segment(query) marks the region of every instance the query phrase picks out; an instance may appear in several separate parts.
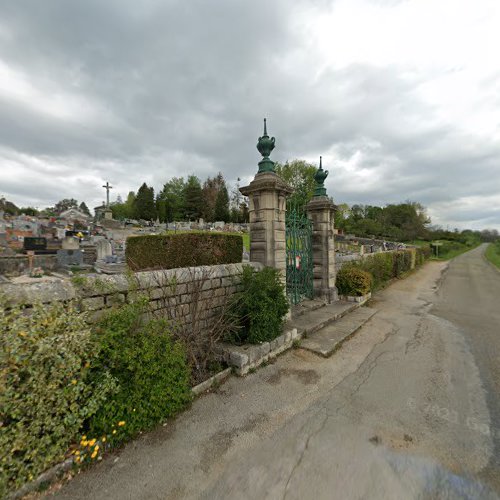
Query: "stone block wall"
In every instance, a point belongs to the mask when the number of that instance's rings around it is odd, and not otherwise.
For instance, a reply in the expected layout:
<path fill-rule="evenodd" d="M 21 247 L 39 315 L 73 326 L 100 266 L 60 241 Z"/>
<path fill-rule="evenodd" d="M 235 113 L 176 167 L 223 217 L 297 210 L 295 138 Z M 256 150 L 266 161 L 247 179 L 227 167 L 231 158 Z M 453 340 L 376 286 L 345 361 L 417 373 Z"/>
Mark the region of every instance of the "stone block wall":
<path fill-rule="evenodd" d="M 217 314 L 224 302 L 239 290 L 240 280 L 243 264 L 224 264 L 226 265 L 207 266 L 111 275 L 79 275 L 70 280 L 63 280 L 55 282 L 42 282 L 30 284 L 4 284 L 0 289 L 10 303 L 30 305 L 36 302 L 47 303 L 58 301 L 75 301 L 83 311 L 89 311 L 89 322 L 96 322 L 106 310 L 117 304 L 131 302 L 142 296 L 146 297 L 150 305 L 151 314 L 188 324 L 193 318 L 193 314 L 197 314 L 197 320 L 208 321 Z M 261 269 L 261 265 L 257 263 L 247 263 L 257 269 Z"/>
<path fill-rule="evenodd" d="M 0 256 L 0 275 L 6 275 L 17 276 L 26 272 L 29 268 L 29 264 L 27 255 L 13 255 L 11 256 Z M 48 254 L 50 255 L 34 255 L 34 267 L 41 267 L 42 269 L 51 271 L 56 269 L 57 265 L 57 259 L 56 255 Z"/>

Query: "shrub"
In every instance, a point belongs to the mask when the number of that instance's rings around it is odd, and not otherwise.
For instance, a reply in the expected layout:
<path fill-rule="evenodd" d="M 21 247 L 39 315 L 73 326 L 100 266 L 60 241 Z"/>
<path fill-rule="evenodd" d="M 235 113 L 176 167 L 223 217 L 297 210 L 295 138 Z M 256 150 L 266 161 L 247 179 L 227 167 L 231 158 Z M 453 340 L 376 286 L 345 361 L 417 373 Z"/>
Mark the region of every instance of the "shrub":
<path fill-rule="evenodd" d="M 351 296 L 363 296 L 370 292 L 373 280 L 371 274 L 359 268 L 352 266 L 344 266 L 338 271 L 336 279 L 336 286 L 340 295 Z"/>
<path fill-rule="evenodd" d="M 9 489 L 14 489 L 33 479 L 49 467 L 62 460 L 70 444 L 74 441 L 83 422 L 97 411 L 98 407 L 117 386 L 106 370 L 102 370 L 98 377 L 89 378 L 89 372 L 98 354 L 98 349 L 94 344 L 84 315 L 78 314 L 72 306 L 55 303 L 51 305 L 36 305 L 31 309 L 16 307 L 7 310 L 0 299 L 0 448 L 0 498 Z"/>
<path fill-rule="evenodd" d="M 102 372 L 109 371 L 119 384 L 119 390 L 111 397 L 106 400 L 88 422 L 88 432 L 94 436 L 108 433 L 121 422 L 126 422 L 118 438 L 111 433 L 111 440 L 121 440 L 134 435 L 138 431 L 150 428 L 157 423 L 181 410 L 191 400 L 190 375 L 183 346 L 178 342 L 172 341 L 166 320 L 155 319 L 147 322 L 143 320 L 146 305 L 144 300 L 109 311 L 100 321 L 94 331 L 94 337 L 100 345 L 99 358 L 92 373 L 99 378 Z"/>
<path fill-rule="evenodd" d="M 242 236 L 234 234 L 203 232 L 172 234 L 135 236 L 127 238 L 126 253 L 127 265 L 134 271 L 149 269 L 168 269 L 194 266 L 211 265 L 242 262 L 243 242 Z"/>
<path fill-rule="evenodd" d="M 241 279 L 241 292 L 236 294 L 232 313 L 239 317 L 239 329 L 233 333 L 230 340 L 242 343 L 246 342 L 257 343 L 272 340 L 281 334 L 284 318 L 289 308 L 285 293 L 285 286 L 281 281 L 279 270 L 267 267 L 259 272 L 249 266 L 244 266 Z"/>

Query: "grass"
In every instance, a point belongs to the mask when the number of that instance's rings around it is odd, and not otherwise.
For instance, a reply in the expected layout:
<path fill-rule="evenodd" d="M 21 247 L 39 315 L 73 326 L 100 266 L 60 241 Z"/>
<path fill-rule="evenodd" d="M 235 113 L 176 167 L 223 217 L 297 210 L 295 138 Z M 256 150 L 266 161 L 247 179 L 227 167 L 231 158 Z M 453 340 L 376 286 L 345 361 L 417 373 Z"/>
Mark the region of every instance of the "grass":
<path fill-rule="evenodd" d="M 430 259 L 436 260 L 443 261 L 452 259 L 462 254 L 479 246 L 482 242 L 476 242 L 470 245 L 466 245 L 462 243 L 456 242 L 443 242 L 443 245 L 439 247 L 438 253 L 438 257 L 434 256 Z"/>
<path fill-rule="evenodd" d="M 495 242 L 497 243 L 490 243 L 487 248 L 485 254 L 486 258 L 493 264 L 498 268 L 500 269 L 500 241 Z"/>

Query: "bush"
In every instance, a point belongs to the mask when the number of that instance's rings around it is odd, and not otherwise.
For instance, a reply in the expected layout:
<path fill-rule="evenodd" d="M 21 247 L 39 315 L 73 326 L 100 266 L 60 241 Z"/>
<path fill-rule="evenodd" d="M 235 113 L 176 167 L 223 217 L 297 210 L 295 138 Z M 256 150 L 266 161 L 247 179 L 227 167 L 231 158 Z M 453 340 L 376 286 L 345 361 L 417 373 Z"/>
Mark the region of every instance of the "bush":
<path fill-rule="evenodd" d="M 370 292 L 373 279 L 371 274 L 359 268 L 352 266 L 343 266 L 337 274 L 336 282 L 336 286 L 340 295 L 349 296 L 363 296 Z"/>
<path fill-rule="evenodd" d="M 289 307 L 285 292 L 285 285 L 281 282 L 279 270 L 267 267 L 258 272 L 249 266 L 244 266 L 241 281 L 241 291 L 235 297 L 233 312 L 240 320 L 239 329 L 232 335 L 230 340 L 240 343 L 256 343 L 270 341 L 282 334 L 283 322 Z"/>
<path fill-rule="evenodd" d="M 109 371 L 119 384 L 119 389 L 113 396 L 107 399 L 88 423 L 88 433 L 94 436 L 106 434 L 121 421 L 126 422 L 119 435 L 111 435 L 111 440 L 118 441 L 134 435 L 139 431 L 147 429 L 182 409 L 191 400 L 190 375 L 183 346 L 178 342 L 172 340 L 166 320 L 157 319 L 147 322 L 143 321 L 146 305 L 144 300 L 109 311 L 97 325 L 94 332 L 94 338 L 100 345 L 99 359 L 94 368 L 93 375 L 99 378 L 102 372 Z"/>
<path fill-rule="evenodd" d="M 367 256 L 362 260 L 354 262 L 348 265 L 349 269 L 353 267 L 366 271 L 372 275 L 372 290 L 378 289 L 391 279 L 396 278 L 422 264 L 430 255 L 430 247 L 423 247 L 421 248 L 410 248 L 393 252 L 387 252 L 371 254 Z"/>
<path fill-rule="evenodd" d="M 96 412 L 98 407 L 117 386 L 106 370 L 102 370 L 98 377 L 89 378 L 89 372 L 98 354 L 98 349 L 93 342 L 84 315 L 79 314 L 71 305 L 66 306 L 56 303 L 49 305 L 36 305 L 31 309 L 16 307 L 8 310 L 0 299 L 0 419 L 2 423 L 0 427 L 0 498 L 9 490 L 17 488 L 24 483 L 35 478 L 47 468 L 62 460 L 70 445 L 76 438 L 83 422 Z"/>
<path fill-rule="evenodd" d="M 243 240 L 241 235 L 232 234 L 202 232 L 172 234 L 135 236 L 127 238 L 126 253 L 126 259 L 128 267 L 135 271 L 150 269 L 169 269 L 193 266 L 224 264 L 241 262 L 243 249 Z"/>

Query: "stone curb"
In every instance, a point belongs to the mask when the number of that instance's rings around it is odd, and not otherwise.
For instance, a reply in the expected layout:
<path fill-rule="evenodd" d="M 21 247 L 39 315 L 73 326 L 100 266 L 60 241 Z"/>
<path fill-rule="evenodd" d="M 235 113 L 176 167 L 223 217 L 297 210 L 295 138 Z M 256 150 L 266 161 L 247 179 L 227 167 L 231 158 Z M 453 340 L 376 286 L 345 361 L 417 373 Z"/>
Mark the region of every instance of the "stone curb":
<path fill-rule="evenodd" d="M 230 367 L 216 374 L 205 381 L 199 384 L 192 388 L 192 393 L 197 396 L 203 393 L 208 391 L 222 383 L 231 375 L 232 368 Z"/>

